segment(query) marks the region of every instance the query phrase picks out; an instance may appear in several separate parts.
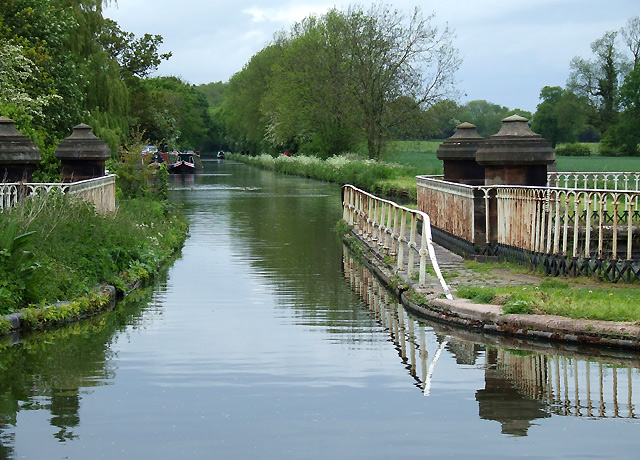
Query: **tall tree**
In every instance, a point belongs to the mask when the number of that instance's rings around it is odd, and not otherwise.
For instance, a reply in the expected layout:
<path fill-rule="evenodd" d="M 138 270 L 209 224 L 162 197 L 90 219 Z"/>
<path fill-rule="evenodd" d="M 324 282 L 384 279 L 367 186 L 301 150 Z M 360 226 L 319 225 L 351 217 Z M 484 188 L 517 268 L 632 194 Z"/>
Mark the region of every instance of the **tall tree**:
<path fill-rule="evenodd" d="M 346 50 L 341 41 L 344 17 L 333 9 L 322 18 L 310 17 L 295 26 L 290 37 L 281 36 L 279 40 L 282 44 L 283 52 L 273 67 L 268 89 L 261 107 L 267 121 L 267 139 L 275 148 L 295 150 L 302 149 L 306 153 L 326 156 L 348 150 L 353 146 L 357 135 L 354 127 L 358 114 L 356 101 L 349 84 L 345 62 Z"/>
<path fill-rule="evenodd" d="M 98 40 L 102 47 L 109 53 L 111 57 L 119 62 L 120 66 L 120 72 L 125 79 L 131 77 L 145 77 L 157 69 L 160 64 L 163 60 L 167 60 L 172 56 L 171 52 L 159 54 L 159 50 L 164 38 L 160 35 L 152 35 L 147 33 L 137 39 L 134 34 L 121 30 L 116 22 L 107 18 L 104 22 L 99 33 Z"/>
<path fill-rule="evenodd" d="M 0 89 L 0 113 L 13 119 L 25 129 L 31 129 L 34 117 L 43 118 L 43 108 L 58 96 L 52 95 L 41 95 L 31 96 L 29 92 L 31 81 L 36 77 L 38 70 L 33 61 L 26 57 L 22 46 L 2 42 L 0 46 Z"/>
<path fill-rule="evenodd" d="M 620 102 L 623 109 L 617 124 L 613 126 L 603 139 L 601 145 L 601 153 L 612 155 L 640 156 L 640 69 L 635 69 L 628 74 L 625 78 L 624 84 L 620 87 Z"/>
<path fill-rule="evenodd" d="M 221 81 L 216 82 L 211 82 L 207 84 L 201 84 L 196 88 L 203 93 L 207 99 L 209 103 L 212 108 L 219 106 L 223 101 L 225 92 L 229 84 Z"/>
<path fill-rule="evenodd" d="M 210 135 L 211 122 L 209 112 L 209 105 L 204 95 L 194 87 L 176 77 L 157 77 L 138 80 L 137 85 L 141 86 L 136 89 L 136 94 L 146 94 L 146 103 L 140 107 L 136 124 L 152 142 L 159 144 L 166 149 L 202 149 Z"/>
<path fill-rule="evenodd" d="M 540 134 L 546 139 L 555 147 L 557 143 L 564 142 L 576 142 L 581 131 L 585 129 L 587 119 L 586 115 L 588 108 L 584 108 L 586 104 L 582 101 L 573 93 L 560 87 L 551 87 L 545 86 L 540 93 L 540 98 L 542 101 L 538 106 L 532 122 L 532 130 Z"/>
<path fill-rule="evenodd" d="M 366 12 L 359 6 L 352 6 L 345 12 L 333 9 L 323 16 L 309 18 L 294 26 L 291 34 L 279 41 L 283 54 L 271 69 L 273 74 L 268 81 L 269 89 L 261 107 L 268 123 L 266 137 L 273 146 L 296 144 L 329 155 L 351 147 L 355 139 L 364 139 L 370 158 L 379 158 L 393 128 L 416 117 L 419 112 L 447 96 L 455 94 L 453 76 L 460 63 L 457 51 L 452 44 L 452 32 L 447 28 L 441 31 L 432 24 L 433 16 L 423 17 L 418 8 L 408 17 L 386 5 L 376 3 Z"/>
<path fill-rule="evenodd" d="M 13 67 L 8 66 L 4 69 L 18 69 L 18 63 L 22 76 L 19 81 L 6 82 L 7 86 L 3 86 L 2 92 L 6 94 L 17 88 L 33 102 L 39 101 L 48 103 L 38 103 L 39 108 L 35 112 L 14 101 L 11 114 L 6 106 L 1 114 L 15 117 L 21 129 L 39 131 L 44 142 L 52 143 L 55 138 L 61 138 L 68 128 L 77 123 L 82 111 L 83 98 L 77 73 L 74 68 L 75 59 L 69 48 L 70 31 L 77 27 L 77 22 L 68 9 L 58 9 L 54 3 L 48 0 L 0 0 L 0 42 L 5 50 L 5 54 L 11 52 L 17 60 L 12 61 Z"/>
<path fill-rule="evenodd" d="M 462 106 L 459 116 L 460 121 L 472 123 L 476 126 L 478 134 L 484 137 L 488 137 L 498 132 L 502 125 L 502 120 L 509 115 L 509 108 L 483 100 L 475 100 L 467 103 Z"/>
<path fill-rule="evenodd" d="M 636 16 L 628 20 L 626 26 L 621 29 L 621 34 L 623 37 L 625 43 L 632 55 L 632 66 L 633 70 L 640 68 L 640 17 Z"/>
<path fill-rule="evenodd" d="M 274 43 L 255 54 L 240 72 L 233 75 L 229 82 L 222 107 L 228 144 L 234 149 L 242 151 L 248 151 L 254 154 L 259 153 L 268 146 L 265 142 L 266 128 L 266 123 L 261 111 L 262 102 L 267 90 L 272 73 L 272 68 L 282 54 L 282 47 Z"/>
<path fill-rule="evenodd" d="M 599 129 L 602 135 L 616 122 L 619 109 L 617 97 L 620 83 L 629 68 L 628 63 L 616 47 L 617 32 L 612 31 L 605 33 L 602 37 L 591 44 L 591 48 L 594 55 L 594 60 L 588 60 L 575 56 L 570 65 L 572 70 L 566 87 L 577 95 L 588 99 L 592 107 L 596 109 L 597 116 L 591 123 Z"/>
<path fill-rule="evenodd" d="M 374 4 L 366 14 L 360 7 L 351 7 L 346 14 L 345 42 L 349 53 L 349 79 L 356 92 L 356 100 L 363 117 L 363 130 L 370 158 L 378 158 L 382 152 L 390 129 L 406 120 L 411 114 L 411 110 L 393 110 L 393 102 L 405 97 L 415 101 L 415 105 L 424 109 L 444 98 L 455 94 L 454 75 L 461 62 L 457 52 L 452 43 L 453 33 L 448 27 L 441 31 L 432 23 L 434 16 L 423 17 L 418 7 L 408 19 L 397 10 L 391 9 L 388 5 Z"/>

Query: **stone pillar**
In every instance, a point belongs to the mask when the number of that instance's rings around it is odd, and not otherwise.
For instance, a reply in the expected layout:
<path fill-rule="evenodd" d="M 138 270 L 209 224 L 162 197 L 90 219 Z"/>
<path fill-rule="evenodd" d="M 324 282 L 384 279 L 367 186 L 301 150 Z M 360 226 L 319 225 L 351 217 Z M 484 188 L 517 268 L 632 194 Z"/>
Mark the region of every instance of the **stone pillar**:
<path fill-rule="evenodd" d="M 40 152 L 35 142 L 19 132 L 15 127 L 15 122 L 7 117 L 0 116 L 0 182 L 18 182 L 23 181 L 27 182 L 31 181 L 33 171 L 39 166 L 41 159 Z"/>
<path fill-rule="evenodd" d="M 549 166 L 555 167 L 555 153 L 551 145 L 538 134 L 534 133 L 529 127 L 527 119 L 518 115 L 513 115 L 502 120 L 502 126 L 499 132 L 491 137 L 479 147 L 476 156 L 476 160 L 480 165 L 485 167 L 485 185 L 508 185 L 537 186 L 544 187 L 547 183 L 547 173 Z M 489 215 L 490 234 L 489 239 L 493 245 L 497 240 L 497 202 L 494 190 L 491 190 L 488 208 L 484 212 Z"/>
<path fill-rule="evenodd" d="M 459 183 L 476 186 L 485 184 L 485 168 L 476 162 L 476 153 L 481 143 L 484 142 L 484 138 L 477 133 L 475 125 L 466 122 L 457 126 L 456 131 L 453 135 L 442 143 L 437 150 L 437 157 L 443 161 L 444 171 L 444 180 Z"/>
<path fill-rule="evenodd" d="M 105 176 L 105 160 L 109 158 L 111 154 L 109 146 L 103 141 L 93 134 L 90 126 L 85 124 L 80 124 L 75 126 L 72 134 L 61 142 L 55 152 L 56 157 L 60 159 L 62 163 L 62 182 L 73 182 Z"/>
<path fill-rule="evenodd" d="M 517 115 L 513 115 L 502 120 L 502 127 L 498 133 L 492 136 L 478 148 L 476 155 L 476 162 L 485 168 L 485 185 L 510 185 L 545 186 L 547 182 L 547 172 L 549 165 L 555 164 L 555 152 L 549 143 L 529 128 L 527 119 Z"/>

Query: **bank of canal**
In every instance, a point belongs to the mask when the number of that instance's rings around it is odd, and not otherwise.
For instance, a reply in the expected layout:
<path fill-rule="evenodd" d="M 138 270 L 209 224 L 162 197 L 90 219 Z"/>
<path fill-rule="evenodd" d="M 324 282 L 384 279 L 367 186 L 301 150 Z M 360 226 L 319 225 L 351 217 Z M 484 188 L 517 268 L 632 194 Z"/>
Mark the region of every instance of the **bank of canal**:
<path fill-rule="evenodd" d="M 411 314 L 347 251 L 333 228 L 341 216 L 339 186 L 282 175 L 232 162 L 206 162 L 204 175 L 172 179 L 170 197 L 190 220 L 190 233 L 181 256 L 145 298 L 142 290 L 112 312 L 57 329 L 23 335 L 16 344 L 3 343 L 0 350 L 0 440 L 5 458 L 159 458 L 386 458 L 510 458 L 636 458 L 640 400 L 640 360 L 635 353 L 559 346 L 475 333 L 421 320 Z"/>

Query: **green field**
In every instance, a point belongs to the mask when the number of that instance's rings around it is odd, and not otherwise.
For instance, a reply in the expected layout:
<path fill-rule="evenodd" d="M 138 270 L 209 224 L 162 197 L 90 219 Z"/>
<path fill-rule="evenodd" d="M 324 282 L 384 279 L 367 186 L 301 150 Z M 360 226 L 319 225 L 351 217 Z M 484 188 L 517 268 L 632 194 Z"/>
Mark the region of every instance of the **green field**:
<path fill-rule="evenodd" d="M 431 140 L 429 141 L 395 141 L 390 144 L 388 153 L 384 156 L 383 160 L 392 163 L 397 163 L 415 168 L 421 171 L 420 174 L 443 174 L 443 168 L 442 161 L 437 158 L 436 153 L 437 149 L 442 142 L 441 140 Z"/>
<path fill-rule="evenodd" d="M 398 141 L 391 143 L 389 151 L 383 159 L 389 162 L 397 163 L 424 170 L 423 174 L 442 174 L 443 169 L 442 161 L 437 158 L 436 151 L 442 140 L 431 140 L 429 141 Z M 556 156 L 557 170 L 563 172 L 585 171 L 596 172 L 610 171 L 615 172 L 631 172 L 640 171 L 640 157 L 604 157 L 597 154 L 597 149 L 593 148 L 594 154 L 588 157 L 578 157 Z"/>
<path fill-rule="evenodd" d="M 570 157 L 556 156 L 557 169 L 561 172 L 604 172 L 608 171 L 613 172 L 635 172 L 640 171 L 640 158 L 636 157 L 605 157 L 598 155 L 586 157 Z"/>

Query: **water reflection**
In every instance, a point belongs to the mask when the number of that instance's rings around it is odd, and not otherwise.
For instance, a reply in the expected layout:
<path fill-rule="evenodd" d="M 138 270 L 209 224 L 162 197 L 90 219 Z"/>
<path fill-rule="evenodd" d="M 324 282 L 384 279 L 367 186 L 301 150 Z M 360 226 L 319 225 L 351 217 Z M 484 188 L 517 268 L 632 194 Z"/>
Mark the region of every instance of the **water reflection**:
<path fill-rule="evenodd" d="M 14 458 L 13 450 L 19 414 L 32 411 L 47 414 L 53 437 L 60 442 L 70 441 L 76 438 L 75 430 L 80 423 L 80 408 L 83 397 L 90 394 L 93 387 L 111 384 L 116 372 L 111 347 L 118 331 L 122 331 L 127 324 L 136 326 L 142 311 L 148 305 L 150 290 L 135 291 L 126 301 L 120 303 L 115 311 L 53 329 L 2 337 L 0 341 L 0 430 L 0 458 Z"/>
<path fill-rule="evenodd" d="M 353 257 L 346 247 L 343 258 L 345 277 L 375 318 L 385 328 L 397 350 L 401 360 L 418 387 L 428 396 L 433 381 L 438 379 L 437 362 L 443 349 L 447 350 L 456 363 L 481 367 L 484 371 L 484 387 L 476 391 L 475 398 L 478 403 L 478 411 L 481 418 L 500 422 L 504 434 L 525 436 L 534 421 L 554 415 L 596 418 L 637 418 L 636 410 L 640 397 L 640 359 L 632 353 L 607 349 L 581 348 L 559 344 L 528 341 L 506 337 L 485 335 L 418 318 L 406 311 L 393 294 L 389 293 L 372 272 Z M 438 347 L 430 352 L 425 337 L 431 334 L 436 334 Z"/>
<path fill-rule="evenodd" d="M 171 197 L 191 220 L 191 233 L 180 258 L 151 294 L 108 314 L 60 329 L 45 331 L 0 344 L 0 443 L 0 458 L 169 458 L 423 458 L 428 455 L 440 458 L 511 458 L 535 452 L 541 457 L 594 456 L 603 439 L 610 441 L 604 454 L 617 459 L 637 453 L 636 423 L 620 419 L 636 413 L 636 392 L 624 388 L 637 389 L 637 363 L 632 355 L 587 351 L 484 335 L 421 320 L 411 315 L 354 261 L 344 257 L 342 242 L 332 228 L 341 215 L 339 187 L 235 164 L 210 162 L 204 173 L 191 178 L 171 177 Z M 588 419 L 590 397 L 592 418 L 619 416 L 618 422 L 592 423 Z M 576 404 L 574 380 L 577 369 L 579 390 Z"/>

